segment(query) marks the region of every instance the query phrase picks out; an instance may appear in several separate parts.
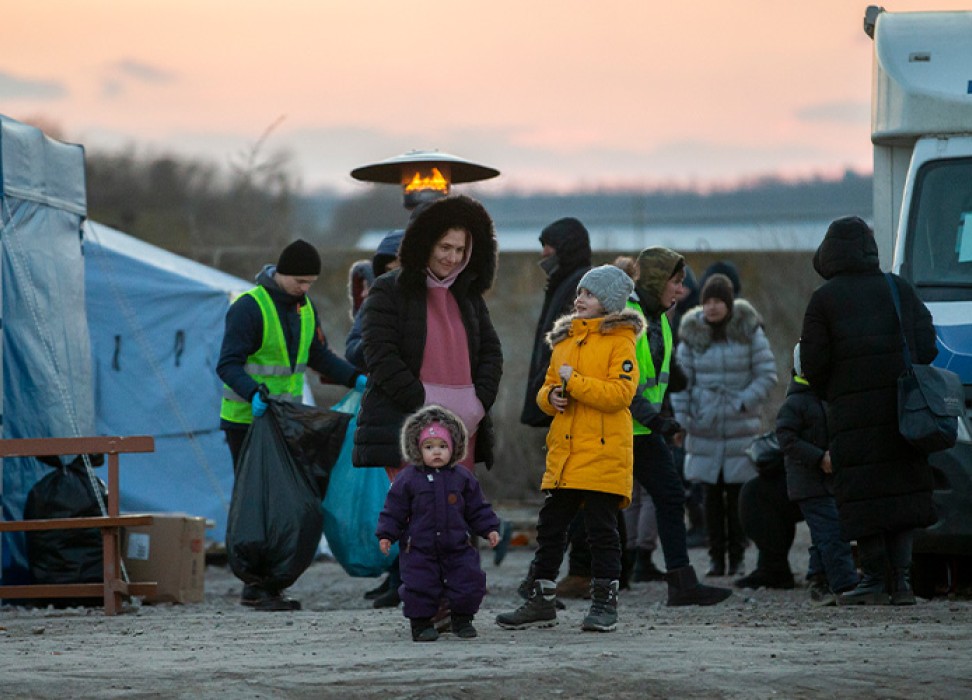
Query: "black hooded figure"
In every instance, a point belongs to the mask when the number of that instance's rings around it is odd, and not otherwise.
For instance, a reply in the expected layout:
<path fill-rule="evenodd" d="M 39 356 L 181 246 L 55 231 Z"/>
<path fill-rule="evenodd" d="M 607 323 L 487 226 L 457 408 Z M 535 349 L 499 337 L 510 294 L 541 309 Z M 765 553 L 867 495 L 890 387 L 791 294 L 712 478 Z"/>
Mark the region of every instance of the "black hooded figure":
<path fill-rule="evenodd" d="M 832 222 L 813 259 L 814 269 L 827 281 L 813 293 L 805 313 L 800 342 L 802 370 L 812 389 L 827 403 L 827 422 L 831 437 L 829 449 L 834 475 L 842 538 L 848 541 L 857 540 L 863 578 L 857 589 L 840 595 L 839 604 L 888 604 L 914 604 L 910 580 L 912 530 L 933 524 L 937 519 L 932 497 L 933 475 L 926 458 L 899 435 L 897 417 L 897 379 L 905 368 L 901 335 L 903 329 L 915 364 L 928 364 L 937 356 L 936 335 L 929 312 L 910 283 L 896 275 L 891 275 L 900 293 L 902 318 L 899 326 L 888 281 L 880 269 L 877 245 L 871 228 L 859 217 L 845 217 Z M 884 574 L 889 564 L 893 574 L 889 583 Z"/>
<path fill-rule="evenodd" d="M 529 370 L 523 409 L 521 415 L 521 423 L 533 427 L 548 427 L 552 419 L 541 411 L 536 402 L 537 393 L 543 384 L 551 353 L 551 349 L 545 339 L 557 319 L 571 311 L 576 294 L 577 283 L 591 267 L 591 250 L 588 230 L 575 218 L 567 217 L 555 221 L 542 230 L 539 240 L 544 247 L 552 249 L 553 253 L 542 258 L 539 264 L 548 276 L 543 304 L 536 329 Z"/>

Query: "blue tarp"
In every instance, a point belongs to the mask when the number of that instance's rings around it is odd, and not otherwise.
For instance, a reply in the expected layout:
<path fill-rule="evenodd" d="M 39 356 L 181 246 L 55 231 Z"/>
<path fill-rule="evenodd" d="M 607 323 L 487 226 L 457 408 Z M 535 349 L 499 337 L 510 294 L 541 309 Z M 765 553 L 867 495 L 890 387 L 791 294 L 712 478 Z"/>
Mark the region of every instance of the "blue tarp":
<path fill-rule="evenodd" d="M 94 369 L 96 430 L 103 435 L 153 435 L 156 452 L 122 457 L 120 493 L 123 512 L 184 512 L 213 520 L 215 527 L 207 531 L 207 538 L 223 542 L 233 479 L 231 460 L 219 423 L 221 384 L 215 372 L 222 338 L 224 317 L 233 298 L 253 284 L 174 254 L 97 223 L 85 222 L 84 256 L 86 303 Z"/>
<path fill-rule="evenodd" d="M 44 437 L 69 437 L 94 434 L 93 392 L 88 327 L 84 303 L 84 276 L 81 246 L 81 226 L 86 210 L 83 147 L 54 141 L 37 129 L 0 115 L 0 271 L 2 275 L 3 383 L 3 438 Z M 28 490 L 50 469 L 33 459 L 3 459 L 2 519 L 21 519 Z M 27 569 L 23 533 L 4 533 L 2 544 L 2 574 L 5 585 L 27 582 Z"/>

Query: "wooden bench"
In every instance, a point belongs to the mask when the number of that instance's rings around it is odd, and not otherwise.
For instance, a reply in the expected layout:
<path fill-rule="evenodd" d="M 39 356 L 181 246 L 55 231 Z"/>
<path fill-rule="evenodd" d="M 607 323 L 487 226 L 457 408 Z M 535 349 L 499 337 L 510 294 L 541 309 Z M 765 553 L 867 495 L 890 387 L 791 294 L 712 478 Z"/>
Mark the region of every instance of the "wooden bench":
<path fill-rule="evenodd" d="M 124 596 L 143 596 L 155 594 L 157 585 L 153 582 L 132 583 L 124 581 L 121 574 L 120 536 L 122 527 L 152 524 L 152 515 L 119 515 L 119 455 L 123 453 L 141 453 L 154 452 L 154 440 L 151 436 L 19 439 L 0 440 L 0 457 L 28 457 L 85 454 L 108 454 L 107 516 L 10 521 L 0 521 L 0 532 L 37 531 L 95 528 L 101 529 L 103 554 L 103 581 L 99 583 L 0 585 L 0 599 L 91 598 L 103 597 L 105 615 L 114 615 L 119 612 Z"/>

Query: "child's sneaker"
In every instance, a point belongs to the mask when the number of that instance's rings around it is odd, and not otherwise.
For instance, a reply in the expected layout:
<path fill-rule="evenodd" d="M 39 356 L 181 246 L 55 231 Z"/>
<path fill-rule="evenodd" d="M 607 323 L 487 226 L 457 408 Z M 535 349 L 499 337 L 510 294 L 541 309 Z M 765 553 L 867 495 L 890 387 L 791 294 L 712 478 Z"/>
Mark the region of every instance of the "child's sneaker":
<path fill-rule="evenodd" d="M 462 639 L 471 639 L 477 637 L 478 633 L 472 623 L 473 615 L 461 615 L 452 613 L 452 631 L 455 636 Z"/>

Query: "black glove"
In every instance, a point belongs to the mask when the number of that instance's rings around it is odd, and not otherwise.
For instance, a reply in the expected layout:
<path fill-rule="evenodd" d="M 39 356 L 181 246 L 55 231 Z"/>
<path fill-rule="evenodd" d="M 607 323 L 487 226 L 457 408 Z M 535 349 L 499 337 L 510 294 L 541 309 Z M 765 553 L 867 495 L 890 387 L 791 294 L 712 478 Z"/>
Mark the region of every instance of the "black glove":
<path fill-rule="evenodd" d="M 660 414 L 656 414 L 646 423 L 646 427 L 650 429 L 653 433 L 657 433 L 665 437 L 671 437 L 682 430 L 681 426 L 675 419 L 664 416 Z"/>

